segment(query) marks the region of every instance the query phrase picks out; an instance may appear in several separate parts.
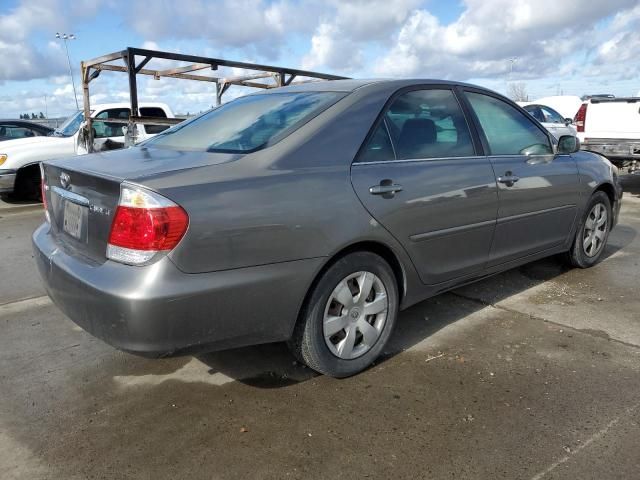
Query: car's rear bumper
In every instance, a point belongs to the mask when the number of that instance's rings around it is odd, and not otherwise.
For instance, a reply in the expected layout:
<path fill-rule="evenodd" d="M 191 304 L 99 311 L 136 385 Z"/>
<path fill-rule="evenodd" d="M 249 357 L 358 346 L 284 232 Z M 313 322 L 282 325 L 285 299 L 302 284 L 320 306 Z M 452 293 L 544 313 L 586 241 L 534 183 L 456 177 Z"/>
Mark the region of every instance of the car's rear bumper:
<path fill-rule="evenodd" d="M 15 170 L 6 170 L 0 169 L 0 193 L 10 193 L 14 191 L 15 181 L 17 174 Z"/>
<path fill-rule="evenodd" d="M 120 349 L 134 353 L 154 356 L 229 348 L 246 345 L 285 340 L 291 335 L 301 303 L 312 280 L 322 263 L 322 259 L 310 259 L 203 274 L 184 274 L 166 257 L 149 266 L 135 267 L 107 261 L 101 264 L 93 264 L 65 250 L 55 241 L 46 222 L 34 232 L 33 239 L 35 258 L 48 294 L 59 308 L 76 323 L 91 334 Z"/>
<path fill-rule="evenodd" d="M 640 140 L 636 139 L 602 139 L 586 138 L 582 144 L 581 149 L 601 154 L 611 160 L 640 160 Z"/>

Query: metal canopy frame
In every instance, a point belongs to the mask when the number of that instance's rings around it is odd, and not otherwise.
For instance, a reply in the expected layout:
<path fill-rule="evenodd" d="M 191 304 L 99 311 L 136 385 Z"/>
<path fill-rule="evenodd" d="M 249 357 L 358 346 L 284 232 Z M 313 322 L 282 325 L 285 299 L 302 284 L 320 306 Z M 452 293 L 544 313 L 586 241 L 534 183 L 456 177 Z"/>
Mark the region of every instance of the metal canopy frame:
<path fill-rule="evenodd" d="M 341 76 L 284 67 L 251 63 L 161 51 L 129 47 L 124 50 L 101 56 L 81 63 L 81 72 L 84 103 L 83 107 L 87 128 L 85 135 L 88 152 L 93 151 L 93 122 L 127 123 L 126 144 L 134 143 L 136 134 L 135 123 L 157 125 L 171 125 L 181 122 L 183 119 L 146 117 L 140 116 L 138 106 L 137 75 L 153 76 L 157 80 L 164 77 L 215 83 L 216 104 L 220 105 L 224 94 L 231 85 L 266 89 L 279 87 L 302 82 L 293 80 L 302 77 L 313 80 L 333 80 L 349 78 Z M 102 71 L 126 72 L 128 77 L 131 108 L 128 120 L 120 119 L 92 119 L 90 113 L 90 101 L 89 84 L 100 75 Z M 238 68 L 252 72 L 244 75 L 227 77 L 203 75 L 202 70 L 217 71 L 220 67 Z M 170 69 L 156 70 L 144 68 L 153 58 L 187 63 L 189 64 Z M 113 63 L 121 60 L 123 64 Z"/>

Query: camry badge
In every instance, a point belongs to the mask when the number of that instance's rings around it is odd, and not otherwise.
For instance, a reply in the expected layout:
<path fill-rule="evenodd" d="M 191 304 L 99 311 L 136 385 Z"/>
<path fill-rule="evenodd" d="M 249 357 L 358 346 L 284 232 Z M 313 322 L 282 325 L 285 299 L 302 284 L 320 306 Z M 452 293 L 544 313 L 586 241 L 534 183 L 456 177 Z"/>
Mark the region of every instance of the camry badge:
<path fill-rule="evenodd" d="M 61 186 L 66 189 L 68 189 L 70 184 L 70 176 L 67 172 L 62 172 L 59 177 Z"/>

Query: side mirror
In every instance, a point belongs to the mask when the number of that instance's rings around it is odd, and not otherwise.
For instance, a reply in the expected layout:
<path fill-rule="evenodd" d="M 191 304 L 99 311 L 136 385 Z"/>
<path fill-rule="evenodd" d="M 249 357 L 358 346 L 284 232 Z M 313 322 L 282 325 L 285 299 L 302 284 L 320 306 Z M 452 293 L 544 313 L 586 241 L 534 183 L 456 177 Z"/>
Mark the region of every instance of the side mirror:
<path fill-rule="evenodd" d="M 564 135 L 559 138 L 557 150 L 557 154 L 569 154 L 574 153 L 580 150 L 580 142 L 578 138 L 574 136 L 570 135 Z"/>
<path fill-rule="evenodd" d="M 567 117 L 567 118 L 564 119 L 564 122 L 566 126 L 573 124 L 573 119 Z"/>

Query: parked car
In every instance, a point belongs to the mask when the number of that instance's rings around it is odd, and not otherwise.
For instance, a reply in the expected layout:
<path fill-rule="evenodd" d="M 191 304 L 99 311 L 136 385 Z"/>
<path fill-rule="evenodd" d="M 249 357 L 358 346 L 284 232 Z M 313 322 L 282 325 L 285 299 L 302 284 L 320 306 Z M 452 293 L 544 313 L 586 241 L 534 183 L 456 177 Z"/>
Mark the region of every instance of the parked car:
<path fill-rule="evenodd" d="M 64 124 L 47 136 L 33 136 L 0 142 L 0 193 L 13 193 L 23 197 L 40 197 L 40 172 L 39 165 L 40 161 L 66 157 L 79 153 L 85 153 L 79 147 L 79 130 L 84 118 L 83 111 L 78 111 L 67 119 Z M 97 122 L 93 124 L 95 144 L 96 150 L 120 148 L 124 145 L 123 124 Z M 125 103 L 100 104 L 93 107 L 92 117 L 99 119 L 116 118 L 121 119 L 129 117 L 129 106 Z M 160 103 L 140 103 L 140 113 L 145 116 L 166 117 L 173 118 L 173 113 L 167 105 Z M 139 140 L 141 141 L 167 128 L 166 126 L 139 126 Z"/>
<path fill-rule="evenodd" d="M 593 97 L 583 103 L 575 116 L 574 122 L 577 128 L 577 134 L 582 144 L 582 149 L 599 153 L 605 156 L 613 163 L 620 168 L 628 167 L 630 172 L 637 169 L 640 158 L 640 97 L 618 98 L 600 98 Z"/>
<path fill-rule="evenodd" d="M 53 128 L 33 122 L 21 120 L 6 119 L 8 120 L 0 120 L 0 141 L 41 136 L 46 136 L 53 132 Z"/>
<path fill-rule="evenodd" d="M 558 95 L 554 96 L 542 97 L 531 102 L 531 103 L 544 105 L 553 109 L 559 113 L 564 118 L 574 118 L 580 106 L 583 102 L 580 97 L 573 95 Z"/>
<path fill-rule="evenodd" d="M 557 139 L 564 135 L 576 136 L 576 129 L 572 126 L 573 120 L 572 118 L 564 118 L 555 110 L 547 106 L 533 103 L 517 102 L 520 106 L 537 120 Z"/>
<path fill-rule="evenodd" d="M 73 321 L 94 335 L 122 350 L 152 356 L 226 348 L 287 340 L 294 354 L 312 369 L 340 378 L 365 369 L 385 349 L 400 310 L 440 292 L 543 257 L 563 253 L 576 267 L 589 267 L 601 260 L 610 230 L 617 222 L 622 193 L 615 167 L 600 155 L 579 151 L 576 136 L 562 136 L 557 142 L 543 126 L 513 102 L 492 91 L 460 83 L 428 80 L 345 80 L 296 85 L 242 97 L 185 122 L 133 148 L 43 163 L 43 186 L 47 221 L 33 233 L 35 258 L 49 296 Z"/>

